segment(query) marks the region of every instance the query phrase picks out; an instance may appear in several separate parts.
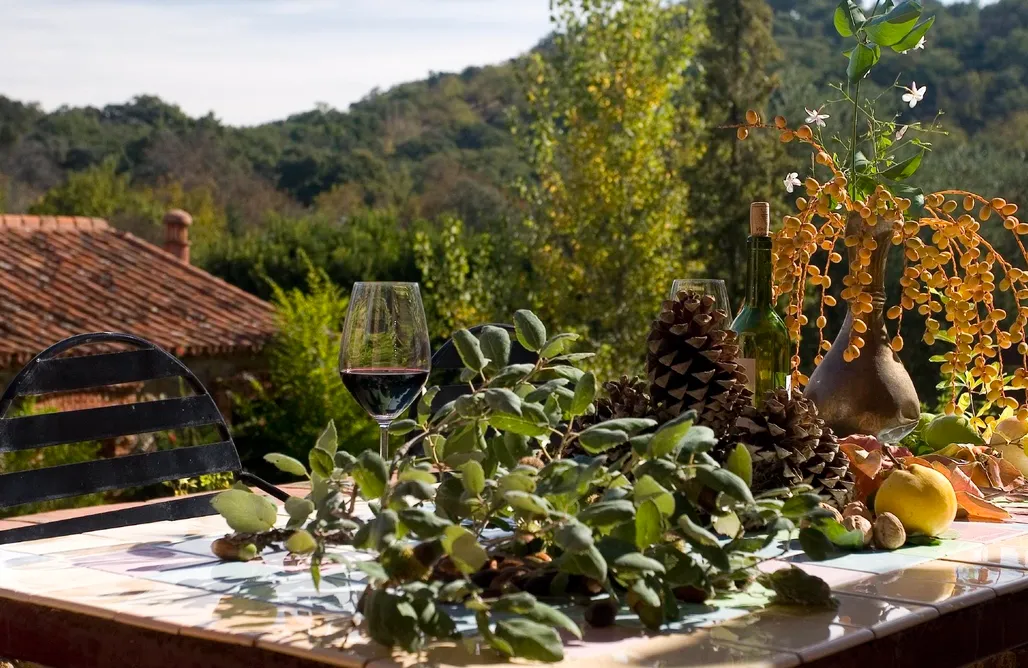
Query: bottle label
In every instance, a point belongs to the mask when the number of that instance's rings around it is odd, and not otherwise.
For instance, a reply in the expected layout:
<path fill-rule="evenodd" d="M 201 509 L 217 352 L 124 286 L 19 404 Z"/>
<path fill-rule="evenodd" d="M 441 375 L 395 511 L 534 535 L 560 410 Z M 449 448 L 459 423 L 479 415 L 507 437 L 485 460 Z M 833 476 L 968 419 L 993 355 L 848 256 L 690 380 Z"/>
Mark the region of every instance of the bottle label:
<path fill-rule="evenodd" d="M 736 360 L 746 375 L 747 381 L 746 386 L 752 393 L 756 394 L 756 383 L 757 375 L 756 360 L 752 358 L 741 358 Z"/>

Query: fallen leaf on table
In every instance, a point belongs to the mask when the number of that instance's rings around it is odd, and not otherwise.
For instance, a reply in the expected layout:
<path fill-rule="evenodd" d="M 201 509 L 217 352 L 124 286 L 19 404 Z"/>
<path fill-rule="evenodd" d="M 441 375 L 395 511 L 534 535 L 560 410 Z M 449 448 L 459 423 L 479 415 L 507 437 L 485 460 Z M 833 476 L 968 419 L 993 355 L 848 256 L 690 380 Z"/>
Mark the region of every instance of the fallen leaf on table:
<path fill-rule="evenodd" d="M 983 497 L 982 492 L 960 468 L 954 465 L 951 469 L 941 462 L 933 461 L 930 466 L 946 477 L 956 492 L 965 492 L 974 496 Z"/>
<path fill-rule="evenodd" d="M 973 496 L 963 491 L 956 491 L 956 497 L 958 506 L 965 511 L 969 519 L 973 521 L 989 521 L 1000 522 L 1011 518 L 1010 513 L 990 502 L 978 497 Z"/>

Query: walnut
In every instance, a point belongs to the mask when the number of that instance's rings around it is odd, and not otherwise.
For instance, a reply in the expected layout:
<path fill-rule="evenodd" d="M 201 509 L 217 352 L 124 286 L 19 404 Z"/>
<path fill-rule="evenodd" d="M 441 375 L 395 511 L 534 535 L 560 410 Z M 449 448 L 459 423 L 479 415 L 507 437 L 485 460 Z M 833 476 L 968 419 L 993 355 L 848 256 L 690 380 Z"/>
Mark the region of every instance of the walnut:
<path fill-rule="evenodd" d="M 856 516 L 862 517 L 870 522 L 874 522 L 874 516 L 870 509 L 862 502 L 851 502 L 845 506 L 842 513 L 843 517 Z"/>
<path fill-rule="evenodd" d="M 864 546 L 868 546 L 871 542 L 873 537 L 873 531 L 871 522 L 859 515 L 851 515 L 843 519 L 843 527 L 849 531 L 856 530 L 861 532 Z"/>
<path fill-rule="evenodd" d="M 893 550 L 903 546 L 906 541 L 906 534 L 903 526 L 899 519 L 891 513 L 886 512 L 879 515 L 873 527 L 874 538 L 876 546 L 888 550 Z"/>

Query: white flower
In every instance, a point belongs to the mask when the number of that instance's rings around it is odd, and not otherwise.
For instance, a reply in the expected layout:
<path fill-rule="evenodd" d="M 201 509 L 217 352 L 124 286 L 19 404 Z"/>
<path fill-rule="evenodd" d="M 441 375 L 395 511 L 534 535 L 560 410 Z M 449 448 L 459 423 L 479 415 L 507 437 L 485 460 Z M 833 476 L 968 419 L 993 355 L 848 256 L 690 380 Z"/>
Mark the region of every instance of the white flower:
<path fill-rule="evenodd" d="M 794 172 L 789 173 L 783 181 L 787 193 L 793 193 L 796 186 L 802 185 L 802 181 L 798 177 L 798 173 Z"/>
<path fill-rule="evenodd" d="M 908 103 L 911 109 L 912 108 L 916 107 L 917 103 L 922 101 L 926 92 L 927 86 L 917 87 L 916 81 L 912 81 L 910 88 L 903 87 L 907 92 L 902 95 L 902 100 Z"/>
<path fill-rule="evenodd" d="M 823 107 L 816 110 L 805 109 L 808 115 L 805 121 L 808 124 L 813 124 L 820 127 L 826 127 L 825 119 L 831 118 L 828 114 L 821 114 Z"/>
<path fill-rule="evenodd" d="M 895 140 L 901 140 L 907 131 L 909 126 L 903 124 L 895 134 Z"/>
<path fill-rule="evenodd" d="M 914 50 L 924 50 L 926 42 L 925 36 L 922 36 L 919 41 L 915 46 L 910 49 L 905 50 L 900 53 L 906 54 Z"/>

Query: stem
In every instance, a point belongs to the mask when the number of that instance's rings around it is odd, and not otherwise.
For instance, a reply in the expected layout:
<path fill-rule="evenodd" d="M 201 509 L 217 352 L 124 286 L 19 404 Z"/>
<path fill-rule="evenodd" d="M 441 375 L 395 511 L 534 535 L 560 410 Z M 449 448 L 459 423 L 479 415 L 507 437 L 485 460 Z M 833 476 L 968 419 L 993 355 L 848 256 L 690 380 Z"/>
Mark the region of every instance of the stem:
<path fill-rule="evenodd" d="M 386 423 L 380 423 L 380 454 L 384 460 L 389 460 L 389 425 Z"/>
<path fill-rule="evenodd" d="M 860 81 L 859 79 L 855 85 L 853 100 L 854 106 L 852 125 L 851 148 L 850 199 L 856 199 L 857 187 L 857 177 L 855 169 L 855 158 L 857 150 L 857 121 L 859 113 L 859 103 Z"/>

